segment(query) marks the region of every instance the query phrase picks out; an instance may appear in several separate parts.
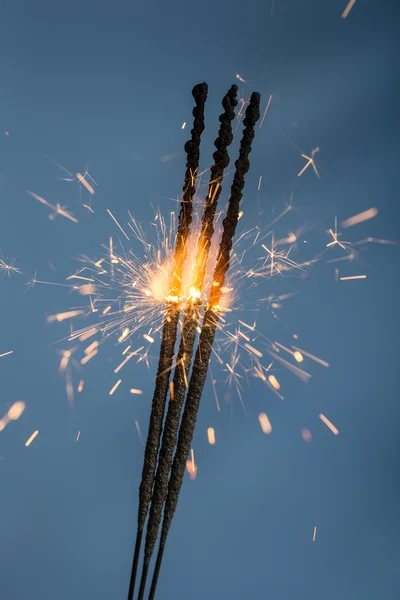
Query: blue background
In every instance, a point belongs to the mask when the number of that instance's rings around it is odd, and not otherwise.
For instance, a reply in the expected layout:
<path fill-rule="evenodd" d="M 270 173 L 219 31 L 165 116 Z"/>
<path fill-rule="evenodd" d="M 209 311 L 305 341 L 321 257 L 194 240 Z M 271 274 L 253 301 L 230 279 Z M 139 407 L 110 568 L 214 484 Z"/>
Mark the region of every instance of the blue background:
<path fill-rule="evenodd" d="M 150 201 L 167 215 L 181 189 L 192 104 L 190 89 L 199 81 L 209 82 L 202 166 L 209 164 L 222 96 L 239 73 L 252 84 L 239 84 L 242 96 L 260 90 L 264 107 L 270 94 L 274 95 L 263 128 L 257 130 L 245 192 L 242 229 L 269 222 L 293 192 L 296 212 L 278 227 L 283 238 L 296 225 L 307 222 L 315 253 L 327 243 L 335 214 L 341 220 L 376 205 L 380 212 L 377 218 L 345 232 L 344 239 L 382 238 L 398 240 L 397 128 L 399 99 L 395 84 L 395 4 L 358 0 L 346 21 L 340 18 L 347 1 L 298 0 L 171 2 L 64 2 L 3 0 L 0 12 L 0 252 L 31 276 L 39 268 L 39 279 L 62 281 L 77 268 L 76 255 L 98 256 L 109 235 L 117 233 L 105 210 L 108 206 L 123 223 L 129 210 L 146 225 L 153 214 Z M 245 416 L 233 391 L 231 408 L 223 402 L 225 373 L 217 373 L 223 411 L 217 413 L 211 387 L 206 388 L 193 444 L 199 469 L 196 481 L 186 479 L 168 543 L 158 593 L 158 598 L 193 598 L 353 599 L 397 599 L 400 587 L 399 450 L 397 277 L 398 248 L 371 243 L 352 265 L 337 264 L 343 275 L 367 273 L 367 280 L 335 283 L 332 264 L 318 263 L 306 280 L 264 282 L 260 297 L 292 290 L 300 293 L 286 304 L 278 324 L 265 305 L 258 313 L 258 327 L 264 335 L 288 345 L 294 332 L 299 335 L 299 345 L 330 362 L 329 370 L 307 361 L 313 375 L 307 386 L 280 370 L 285 399 L 282 403 L 257 379 L 244 384 Z M 19 399 L 28 404 L 23 416 L 0 433 L 0 593 L 2 600 L 122 599 L 126 598 L 136 525 L 137 493 L 144 453 L 134 425 L 136 419 L 146 433 L 157 353 L 155 346 L 150 370 L 132 365 L 126 388 L 109 397 L 120 354 L 113 344 L 85 369 L 85 391 L 77 397 L 74 414 L 68 407 L 55 341 L 69 333 L 67 324 L 46 326 L 46 315 L 67 309 L 74 301 L 63 287 L 38 286 L 24 295 L 26 277 L 0 277 L 0 353 L 13 349 L 15 354 L 0 359 L 0 417 Z M 89 198 L 78 184 L 57 181 L 65 175 L 46 156 L 75 173 L 88 170 L 98 183 L 94 215 L 80 206 Z M 49 222 L 47 209 L 26 194 L 26 188 L 69 207 L 80 220 L 78 226 L 60 217 Z M 299 179 L 302 157 L 316 147 L 320 181 L 310 169 Z M 266 411 L 274 427 L 271 436 L 263 436 L 256 417 Z M 341 430 L 337 438 L 318 420 L 321 411 Z M 205 430 L 214 426 L 218 444 L 209 447 Z M 304 426 L 312 430 L 313 442 L 306 445 L 299 433 Z M 28 449 L 23 445 L 35 428 L 41 432 Z M 127 395 L 128 385 L 145 390 L 144 396 Z M 264 176 L 259 200 L 262 216 L 257 213 L 258 176 Z M 174 153 L 175 159 L 163 163 L 159 157 Z"/>

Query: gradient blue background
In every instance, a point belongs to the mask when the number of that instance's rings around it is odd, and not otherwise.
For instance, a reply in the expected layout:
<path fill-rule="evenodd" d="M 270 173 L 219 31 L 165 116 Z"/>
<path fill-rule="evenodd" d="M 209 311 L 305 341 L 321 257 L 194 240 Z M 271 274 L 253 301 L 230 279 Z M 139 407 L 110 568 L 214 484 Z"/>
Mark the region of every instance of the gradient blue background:
<path fill-rule="evenodd" d="M 3 0 L 0 12 L 0 250 L 4 257 L 18 256 L 17 266 L 30 275 L 38 268 L 40 278 L 61 281 L 77 268 L 77 254 L 100 255 L 100 245 L 117 232 L 104 210 L 108 206 L 123 222 L 128 209 L 146 225 L 152 215 L 151 202 L 167 213 L 181 190 L 188 130 L 181 131 L 182 121 L 191 122 L 191 86 L 204 79 L 209 85 L 202 167 L 208 166 L 222 97 L 238 72 L 252 84 L 239 86 L 244 96 L 254 89 L 273 99 L 263 128 L 257 131 L 245 193 L 243 229 L 259 222 L 256 200 L 258 177 L 264 175 L 260 202 L 265 224 L 273 208 L 278 211 L 293 191 L 297 213 L 292 222 L 314 225 L 310 237 L 316 251 L 329 241 L 325 232 L 337 214 L 340 220 L 376 205 L 380 216 L 345 233 L 344 239 L 381 238 L 398 240 L 398 95 L 395 85 L 395 4 L 359 0 L 346 20 L 340 18 L 347 1 L 277 0 L 258 1 L 148 2 L 64 2 Z M 285 399 L 282 403 L 256 379 L 243 389 L 248 415 L 244 415 L 237 398 L 217 414 L 211 388 L 206 387 L 194 441 L 199 470 L 196 482 L 186 479 L 169 539 L 157 597 L 180 599 L 260 598 L 309 600 L 399 598 L 400 582 L 398 347 L 398 248 L 371 244 L 343 274 L 367 273 L 367 281 L 334 283 L 333 265 L 318 264 L 305 281 L 264 284 L 263 295 L 289 288 L 300 292 L 275 323 L 267 309 L 257 315 L 261 332 L 288 345 L 294 332 L 300 336 L 299 345 L 330 362 L 330 369 L 307 363 L 314 376 L 306 386 L 282 371 Z M 24 295 L 26 278 L 0 276 L 0 353 L 14 348 L 14 355 L 0 359 L 0 416 L 18 399 L 27 402 L 25 414 L 0 434 L 0 594 L 2 600 L 125 599 L 136 527 L 137 491 L 144 454 L 134 425 L 136 419 L 146 433 L 153 380 L 143 367 L 122 373 L 128 385 L 115 396 L 108 397 L 120 351 L 112 345 L 85 370 L 86 390 L 77 398 L 75 416 L 68 409 L 55 341 L 68 333 L 67 326 L 45 326 L 46 315 L 67 309 L 74 301 L 63 288 L 38 287 Z M 98 183 L 94 216 L 80 206 L 88 197 L 74 184 L 56 181 L 63 173 L 44 157 L 48 155 L 74 173 L 88 169 Z M 26 188 L 69 207 L 81 221 L 78 226 L 61 218 L 49 222 L 47 209 L 25 194 Z M 299 179 L 296 175 L 304 163 L 299 148 L 308 153 L 318 145 L 321 180 L 309 170 Z M 268 438 L 262 434 L 256 415 L 263 410 L 269 415 L 274 430 Z M 322 411 L 341 429 L 336 438 L 318 420 Z M 314 441 L 306 445 L 299 434 L 302 427 L 310 427 Z M 209 447 L 205 429 L 214 426 L 218 444 Z M 35 428 L 41 432 L 29 449 L 23 444 Z M 144 396 L 129 396 L 127 386 L 143 388 Z M 176 152 L 176 159 L 163 163 L 159 157 Z M 279 228 L 287 236 L 292 217 Z M 218 373 L 219 389 L 223 397 L 223 374 Z"/>

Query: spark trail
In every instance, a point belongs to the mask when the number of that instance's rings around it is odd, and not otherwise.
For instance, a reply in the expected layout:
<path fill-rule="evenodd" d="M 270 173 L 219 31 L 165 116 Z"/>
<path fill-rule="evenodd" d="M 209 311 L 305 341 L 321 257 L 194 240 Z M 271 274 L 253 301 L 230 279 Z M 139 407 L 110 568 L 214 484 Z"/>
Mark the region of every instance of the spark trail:
<path fill-rule="evenodd" d="M 155 471 L 164 414 L 165 404 L 174 352 L 180 309 L 180 297 L 182 273 L 187 251 L 187 242 L 190 234 L 196 178 L 199 166 L 200 139 L 204 128 L 204 108 L 208 92 L 208 87 L 206 83 L 195 85 L 192 92 L 196 105 L 193 110 L 194 121 L 190 139 L 185 145 L 185 150 L 187 154 L 186 170 L 178 229 L 176 237 L 174 258 L 170 293 L 167 299 L 166 312 L 162 333 L 160 356 L 153 399 L 147 440 L 145 449 L 141 483 L 139 490 L 138 525 L 128 596 L 128 600 L 133 599 L 137 569 L 143 531 L 151 498 Z"/>
<path fill-rule="evenodd" d="M 190 450 L 201 397 L 205 383 L 214 340 L 217 328 L 220 310 L 219 302 L 221 297 L 223 284 L 230 265 L 230 255 L 237 224 L 239 219 L 239 208 L 245 181 L 245 175 L 249 169 L 250 164 L 248 158 L 255 133 L 254 128 L 260 116 L 260 97 L 259 93 L 253 93 L 244 120 L 245 128 L 241 142 L 239 158 L 235 164 L 236 168 L 227 213 L 223 223 L 223 229 L 209 301 L 205 314 L 193 367 L 176 450 L 169 481 L 167 498 L 165 503 L 164 516 L 156 565 L 153 577 L 149 598 L 153 600 L 155 593 L 168 533 L 177 505 L 185 471 L 187 457 Z"/>
<path fill-rule="evenodd" d="M 234 84 L 223 98 L 222 105 L 225 111 L 219 116 L 220 126 L 218 136 L 214 143 L 217 150 L 213 153 L 214 163 L 210 170 L 211 172 L 208 192 L 205 203 L 194 271 L 194 279 L 189 298 L 185 307 L 181 341 L 176 361 L 173 383 L 174 396 L 169 403 L 164 429 L 153 493 L 147 530 L 141 581 L 138 600 L 143 598 L 150 561 L 155 547 L 162 516 L 162 510 L 168 485 L 168 478 L 177 436 L 182 408 L 185 396 L 202 303 L 201 298 L 204 282 L 207 262 L 214 230 L 214 221 L 218 200 L 222 189 L 221 184 L 225 170 L 228 166 L 230 161 L 227 149 L 233 139 L 232 127 L 231 123 L 235 117 L 234 107 L 238 104 L 236 99 L 238 87 Z"/>

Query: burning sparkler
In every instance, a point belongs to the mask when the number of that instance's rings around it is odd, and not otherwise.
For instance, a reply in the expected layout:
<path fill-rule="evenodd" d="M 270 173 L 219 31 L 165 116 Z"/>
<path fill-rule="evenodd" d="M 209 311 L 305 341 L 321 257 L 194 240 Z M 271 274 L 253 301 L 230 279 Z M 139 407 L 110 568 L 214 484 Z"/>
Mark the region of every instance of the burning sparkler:
<path fill-rule="evenodd" d="M 195 264 L 193 285 L 190 290 L 190 296 L 185 308 L 181 340 L 176 362 L 175 372 L 173 381 L 174 399 L 169 403 L 153 492 L 148 526 L 147 530 L 144 563 L 139 594 L 139 598 L 143 598 L 148 568 L 155 545 L 162 516 L 162 509 L 168 484 L 168 478 L 180 420 L 181 410 L 188 385 L 187 383 L 200 314 L 201 304 L 201 294 L 203 289 L 206 266 L 214 230 L 214 220 L 218 199 L 222 189 L 221 182 L 223 178 L 224 170 L 228 165 L 230 160 L 227 149 L 233 139 L 231 123 L 235 116 L 234 108 L 237 104 L 237 86 L 233 85 L 222 101 L 224 111 L 219 118 L 221 124 L 218 137 L 215 141 L 214 164 L 211 169 L 209 189 L 205 204 Z"/>
<path fill-rule="evenodd" d="M 128 598 L 132 600 L 133 597 L 142 536 L 149 505 L 151 499 L 154 475 L 156 464 L 170 374 L 173 359 L 180 309 L 180 297 L 183 265 L 186 257 L 187 241 L 189 236 L 192 217 L 192 203 L 195 192 L 195 185 L 199 164 L 199 154 L 200 138 L 204 128 L 204 107 L 209 89 L 206 83 L 195 85 L 192 92 L 197 106 L 193 109 L 194 123 L 191 133 L 191 140 L 186 143 L 185 148 L 187 155 L 187 166 L 175 250 L 170 293 L 167 299 L 166 315 L 163 328 L 160 355 L 151 412 L 148 436 L 146 444 L 142 477 L 139 493 L 138 526 Z"/>
<path fill-rule="evenodd" d="M 198 346 L 195 358 L 180 429 L 177 447 L 172 467 L 168 488 L 168 492 L 165 502 L 164 516 L 156 565 L 153 577 L 149 599 L 154 598 L 163 555 L 168 533 L 177 505 L 186 465 L 187 457 L 189 453 L 201 397 L 208 372 L 208 368 L 221 308 L 219 304 L 226 275 L 230 265 L 230 255 L 237 224 L 239 219 L 239 208 L 245 181 L 245 175 L 249 169 L 250 164 L 248 158 L 254 136 L 254 127 L 260 116 L 260 97 L 259 93 L 253 93 L 249 103 L 244 121 L 245 127 L 240 147 L 240 155 L 236 163 L 236 168 L 227 213 L 223 223 L 223 230 L 208 305 L 205 313 Z"/>

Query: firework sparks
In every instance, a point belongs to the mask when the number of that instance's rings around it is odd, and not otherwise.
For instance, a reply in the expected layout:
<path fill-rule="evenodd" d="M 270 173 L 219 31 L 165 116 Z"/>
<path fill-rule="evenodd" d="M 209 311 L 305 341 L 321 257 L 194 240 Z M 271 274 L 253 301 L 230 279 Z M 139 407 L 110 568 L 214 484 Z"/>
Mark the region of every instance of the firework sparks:
<path fill-rule="evenodd" d="M 339 430 L 334 426 L 326 416 L 321 413 L 319 416 L 319 417 L 324 424 L 331 430 L 334 435 L 338 435 L 339 434 Z"/>
<path fill-rule="evenodd" d="M 371 219 L 378 215 L 378 211 L 376 208 L 372 208 L 357 214 L 341 222 L 341 226 L 343 229 L 348 228 L 353 226 Z"/>
<path fill-rule="evenodd" d="M 95 194 L 95 190 L 93 188 L 88 182 L 85 178 L 85 177 L 80 174 L 81 173 L 76 173 L 76 177 L 81 184 L 88 190 L 91 195 Z"/>
<path fill-rule="evenodd" d="M 313 542 L 315 542 L 316 538 L 317 528 L 315 525 L 313 532 Z"/>
<path fill-rule="evenodd" d="M 25 447 L 29 447 L 33 441 L 37 436 L 39 433 L 39 431 L 37 430 L 35 430 L 25 443 Z"/>
<path fill-rule="evenodd" d="M 350 0 L 346 7 L 341 16 L 342 19 L 346 19 L 352 9 L 355 4 L 356 0 Z"/>
<path fill-rule="evenodd" d="M 363 274 L 365 275 L 346 276 L 338 278 L 341 281 L 355 280 L 366 279 L 367 277 L 367 275 Z"/>
<path fill-rule="evenodd" d="M 8 351 L 4 353 L 0 354 L 0 358 L 13 354 L 14 351 L 12 350 L 10 351 Z"/>
<path fill-rule="evenodd" d="M 270 434 L 272 431 L 272 427 L 270 422 L 266 414 L 264 413 L 260 413 L 258 418 L 263 432 L 266 434 Z"/>
<path fill-rule="evenodd" d="M 67 211 L 64 209 L 67 207 L 62 207 L 58 202 L 55 206 L 46 201 L 45 199 L 38 195 L 28 190 L 27 191 L 28 194 L 49 208 L 53 211 L 53 216 L 59 214 L 58 215 L 62 216 L 75 223 L 78 223 L 78 220 L 74 217 Z"/>
<path fill-rule="evenodd" d="M 216 441 L 214 428 L 211 427 L 207 429 L 207 431 L 208 441 L 210 445 L 215 445 Z"/>
<path fill-rule="evenodd" d="M 318 147 L 313 150 L 312 149 L 311 157 L 308 156 L 304 154 L 300 155 L 308 161 L 298 174 L 299 178 L 311 165 L 317 177 L 320 178 L 319 173 L 316 167 L 314 160 L 314 155 L 320 150 Z"/>

